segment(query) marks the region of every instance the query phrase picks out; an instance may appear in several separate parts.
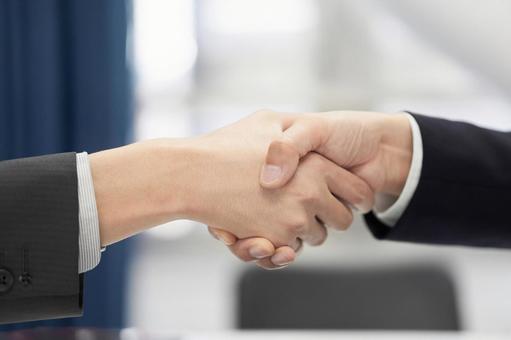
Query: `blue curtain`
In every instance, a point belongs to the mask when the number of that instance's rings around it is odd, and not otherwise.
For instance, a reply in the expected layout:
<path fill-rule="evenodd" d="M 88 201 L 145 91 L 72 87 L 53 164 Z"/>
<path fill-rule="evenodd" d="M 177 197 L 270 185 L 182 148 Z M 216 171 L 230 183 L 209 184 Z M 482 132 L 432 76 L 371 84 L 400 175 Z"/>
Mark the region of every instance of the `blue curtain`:
<path fill-rule="evenodd" d="M 86 151 L 90 152 L 123 144 L 130 140 L 132 128 L 132 97 L 127 59 L 127 41 L 131 4 L 121 0 L 0 0 L 0 159 L 5 159 L 68 151 Z M 124 300 L 129 247 L 129 242 L 122 242 L 106 250 L 98 268 L 85 276 L 84 317 L 78 318 L 3 326 L 0 330 L 9 330 L 37 326 L 87 326 L 117 328 L 123 326 L 125 305 Z"/>

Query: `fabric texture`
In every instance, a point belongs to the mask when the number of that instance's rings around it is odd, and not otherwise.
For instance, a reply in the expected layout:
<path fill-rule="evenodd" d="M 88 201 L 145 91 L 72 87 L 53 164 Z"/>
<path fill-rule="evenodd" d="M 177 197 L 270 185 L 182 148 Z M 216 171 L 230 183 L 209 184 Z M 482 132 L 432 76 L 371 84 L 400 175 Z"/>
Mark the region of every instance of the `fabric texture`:
<path fill-rule="evenodd" d="M 79 216 L 79 255 L 78 270 L 80 274 L 91 270 L 99 264 L 101 257 L 101 251 L 99 227 L 99 219 L 95 196 L 93 181 L 87 152 L 83 152 L 76 155 L 77 172 L 78 182 Z"/>
<path fill-rule="evenodd" d="M 0 323 L 14 322 L 37 319 L 66 317 L 81 315 L 82 297 L 81 279 L 78 273 L 78 207 L 76 165 L 75 153 L 56 155 L 19 159 L 0 162 L 0 251 L 2 275 L 0 275 Z"/>

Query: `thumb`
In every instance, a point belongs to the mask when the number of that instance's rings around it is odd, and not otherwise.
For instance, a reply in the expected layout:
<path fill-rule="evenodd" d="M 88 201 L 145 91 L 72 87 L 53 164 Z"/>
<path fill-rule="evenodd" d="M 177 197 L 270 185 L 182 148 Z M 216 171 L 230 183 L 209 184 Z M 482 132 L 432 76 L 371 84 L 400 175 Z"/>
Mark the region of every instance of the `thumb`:
<path fill-rule="evenodd" d="M 300 158 L 306 155 L 306 154 L 319 148 L 324 140 L 323 135 L 327 130 L 323 128 L 322 123 L 318 118 L 303 118 L 293 122 L 283 133 L 279 139 L 273 141 L 269 146 L 264 164 L 261 171 L 260 179 L 260 183 L 264 188 L 273 189 L 282 187 L 292 178 L 295 173 L 299 163 Z"/>

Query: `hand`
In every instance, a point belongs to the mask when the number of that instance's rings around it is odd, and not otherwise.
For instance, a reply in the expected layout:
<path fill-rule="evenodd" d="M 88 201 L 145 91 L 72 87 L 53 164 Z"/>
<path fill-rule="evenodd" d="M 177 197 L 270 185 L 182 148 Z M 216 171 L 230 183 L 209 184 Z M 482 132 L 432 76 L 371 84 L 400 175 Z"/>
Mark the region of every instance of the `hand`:
<path fill-rule="evenodd" d="M 412 136 L 408 118 L 403 114 L 395 115 L 371 112 L 338 111 L 298 116 L 285 131 L 281 137 L 270 144 L 260 180 L 263 187 L 270 188 L 280 188 L 294 175 L 300 158 L 312 151 L 317 152 L 359 176 L 367 182 L 375 192 L 398 196 L 402 190 L 409 171 L 412 154 Z"/>
<path fill-rule="evenodd" d="M 241 239 L 256 236 L 267 238 L 276 246 L 289 246 L 298 247 L 297 238 L 314 245 L 322 243 L 326 236 L 325 223 L 335 228 L 344 229 L 351 223 L 351 211 L 333 195 L 344 197 L 346 204 L 357 204 L 363 201 L 372 201 L 372 193 L 369 187 L 361 180 L 317 154 L 311 154 L 301 160 L 300 168 L 292 180 L 284 188 L 277 190 L 268 190 L 261 188 L 257 180 L 269 143 L 280 136 L 284 128 L 288 123 L 288 116 L 267 112 L 259 112 L 234 124 L 197 139 L 194 144 L 194 148 L 202 162 L 190 168 L 188 175 L 193 177 L 197 183 L 193 185 L 193 195 L 188 194 L 185 201 L 192 201 L 197 210 L 187 217 L 227 231 Z M 339 185 L 339 183 L 349 183 L 350 185 Z"/>
<path fill-rule="evenodd" d="M 373 195 L 368 185 L 357 177 L 316 153 L 310 153 L 302 159 L 295 175 L 287 185 L 280 189 L 279 199 L 273 202 L 278 205 L 274 207 L 266 207 L 268 214 L 283 216 L 285 220 L 296 226 L 300 225 L 299 229 L 304 228 L 311 228 L 319 237 L 311 238 L 308 233 L 297 235 L 300 239 L 311 245 L 319 245 L 326 239 L 326 231 L 324 224 L 334 229 L 344 230 L 351 225 L 353 217 L 350 209 L 339 201 L 337 197 L 342 197 L 347 204 L 360 204 L 364 202 L 372 202 Z M 281 266 L 294 260 L 294 253 L 289 248 L 279 249 L 273 255 L 274 249 L 272 244 L 263 240 L 257 240 L 250 238 L 244 241 L 235 243 L 236 239 L 224 231 L 230 228 L 218 228 L 210 229 L 212 234 L 223 240 L 241 260 L 263 259 L 258 264 L 267 267 L 274 267 L 269 260 L 265 258 L 272 254 L 272 259 Z M 276 202 L 289 195 L 294 199 L 296 194 L 304 209 L 309 214 L 300 218 L 301 211 L 296 209 L 286 210 L 293 208 L 284 206 Z M 273 222 L 267 227 L 289 228 L 286 223 L 280 222 L 281 226 Z M 297 250 L 301 245 L 296 238 L 293 244 L 287 243 L 292 249 Z M 276 246 L 280 244 L 273 242 Z M 301 221 L 296 223 L 291 221 Z"/>
<path fill-rule="evenodd" d="M 370 184 L 373 190 L 379 193 L 398 196 L 403 188 L 409 169 L 411 161 L 412 149 L 411 131 L 408 119 L 405 115 L 395 115 L 367 112 L 330 112 L 326 113 L 298 115 L 290 124 L 281 137 L 271 143 L 261 175 L 261 186 L 268 188 L 277 188 L 286 184 L 296 171 L 299 159 L 311 151 L 315 151 L 330 159 L 339 165 L 347 168 Z M 270 249 L 264 240 L 241 240 L 235 243 L 233 248 L 238 257 L 243 255 L 237 250 L 245 248 L 243 242 L 251 242 L 254 247 L 259 243 L 263 247 Z M 271 267 L 280 264 L 279 259 L 271 257 L 270 261 L 266 260 L 265 267 Z M 295 254 L 287 248 L 286 255 L 289 259 L 294 259 Z M 367 211 L 367 205 L 358 207 L 361 212 Z"/>

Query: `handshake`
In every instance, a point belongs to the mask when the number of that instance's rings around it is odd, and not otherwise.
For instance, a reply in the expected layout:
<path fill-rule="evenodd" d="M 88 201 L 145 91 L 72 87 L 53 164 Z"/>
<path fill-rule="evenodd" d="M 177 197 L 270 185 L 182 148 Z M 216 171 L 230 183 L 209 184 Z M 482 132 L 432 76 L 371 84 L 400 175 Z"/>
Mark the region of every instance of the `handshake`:
<path fill-rule="evenodd" d="M 407 115 L 354 111 L 298 114 L 277 113 L 263 109 L 235 123 L 203 136 L 187 139 L 162 139 L 143 142 L 116 149 L 99 152 L 90 156 L 100 222 L 101 243 L 106 245 L 155 225 L 181 218 L 194 220 L 208 225 L 212 235 L 224 242 L 236 256 L 245 261 L 255 260 L 259 266 L 270 269 L 282 267 L 293 261 L 302 244 L 319 245 L 325 241 L 328 229 L 346 230 L 353 221 L 352 209 L 364 213 L 374 208 L 375 197 L 382 195 L 398 197 L 402 190 L 408 174 L 412 156 L 412 133 Z"/>

